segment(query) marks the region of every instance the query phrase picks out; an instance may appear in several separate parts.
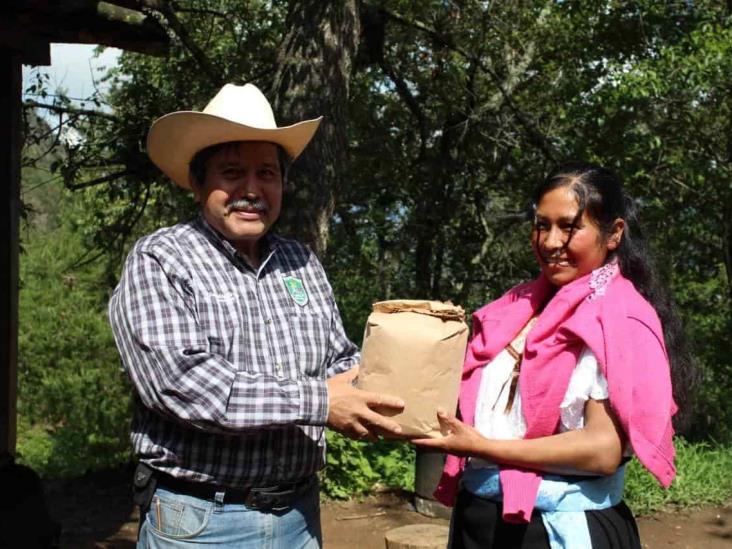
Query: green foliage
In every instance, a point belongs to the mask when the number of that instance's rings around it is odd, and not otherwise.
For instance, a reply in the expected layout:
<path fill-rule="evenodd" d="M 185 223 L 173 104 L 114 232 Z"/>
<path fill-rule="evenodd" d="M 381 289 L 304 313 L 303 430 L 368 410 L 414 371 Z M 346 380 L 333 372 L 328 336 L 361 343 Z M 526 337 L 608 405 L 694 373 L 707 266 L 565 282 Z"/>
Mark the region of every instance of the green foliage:
<path fill-rule="evenodd" d="M 367 446 L 365 453 L 373 464 L 373 468 L 379 476 L 379 484 L 389 488 L 396 488 L 409 491 L 414 491 L 415 473 L 415 448 L 408 443 L 383 441 Z"/>
<path fill-rule="evenodd" d="M 54 460 L 53 441 L 48 432 L 40 424 L 32 425 L 23 415 L 19 415 L 18 421 L 17 442 L 17 447 L 18 461 L 29 466 L 44 477 L 52 477 L 55 471 L 49 469 L 48 464 Z M 56 463 L 63 461 L 72 456 L 59 456 L 61 459 L 56 459 Z"/>
<path fill-rule="evenodd" d="M 665 490 L 659 486 L 656 480 L 634 459 L 626 468 L 625 497 L 634 514 L 644 515 L 665 509 L 679 509 L 705 505 L 724 505 L 732 496 L 732 477 L 730 473 L 732 466 L 732 446 L 708 443 L 691 443 L 678 437 L 675 442 L 677 453 L 676 459 L 677 475 L 669 489 Z"/>
<path fill-rule="evenodd" d="M 321 476 L 321 485 L 324 496 L 331 498 L 341 499 L 363 494 L 369 491 L 377 485 L 383 487 L 413 490 L 414 480 L 415 451 L 413 447 L 407 443 L 395 442 L 382 440 L 376 443 L 365 443 L 352 440 L 328 429 L 326 433 L 328 447 L 327 454 L 327 465 Z"/>
<path fill-rule="evenodd" d="M 114 465 L 129 459 L 128 429 L 130 409 L 130 392 L 119 369 L 119 360 L 105 313 L 108 289 L 101 284 L 103 270 L 97 265 L 75 268 L 73 264 L 83 252 L 79 236 L 63 224 L 53 227 L 34 218 L 49 219 L 50 214 L 65 217 L 57 204 L 49 214 L 42 202 L 33 203 L 32 192 L 23 197 L 35 207 L 24 235 L 24 253 L 21 259 L 21 289 L 19 303 L 19 317 L 18 410 L 19 418 L 18 451 L 21 461 L 47 476 L 65 476 L 81 474 L 88 470 Z M 35 174 L 27 173 L 23 183 L 32 183 Z M 53 192 L 53 183 L 45 188 Z"/>
<path fill-rule="evenodd" d="M 687 272 L 677 272 L 673 278 L 677 301 L 684 317 L 685 325 L 701 374 L 701 390 L 697 396 L 694 408 L 694 426 L 686 436 L 693 441 L 707 440 L 732 441 L 732 405 L 730 399 L 732 392 L 732 343 L 729 336 L 732 328 L 732 314 L 730 310 L 729 283 L 723 266 L 719 264 L 716 273 L 712 272 L 708 277 L 701 278 Z"/>
<path fill-rule="evenodd" d="M 702 382 L 695 409 L 696 416 L 689 434 L 697 439 L 731 440 L 732 351 L 728 335 L 732 319 L 730 308 L 732 293 L 732 207 L 732 97 L 729 93 L 729 75 L 732 68 L 732 22 L 730 10 L 718 2 L 702 2 L 675 12 L 668 7 L 658 11 L 648 53 L 607 62 L 608 76 L 597 85 L 593 95 L 572 108 L 580 125 L 578 136 L 585 141 L 588 150 L 624 175 L 630 192 L 639 199 L 642 220 L 660 259 L 659 265 L 671 284 L 702 374 Z M 676 28 L 668 23 L 677 21 Z"/>
<path fill-rule="evenodd" d="M 323 494 L 332 498 L 346 498 L 356 494 L 361 494 L 369 490 L 379 477 L 363 452 L 363 444 L 347 438 L 329 430 L 325 432 L 328 446 L 326 458 L 326 467 L 321 476 Z"/>

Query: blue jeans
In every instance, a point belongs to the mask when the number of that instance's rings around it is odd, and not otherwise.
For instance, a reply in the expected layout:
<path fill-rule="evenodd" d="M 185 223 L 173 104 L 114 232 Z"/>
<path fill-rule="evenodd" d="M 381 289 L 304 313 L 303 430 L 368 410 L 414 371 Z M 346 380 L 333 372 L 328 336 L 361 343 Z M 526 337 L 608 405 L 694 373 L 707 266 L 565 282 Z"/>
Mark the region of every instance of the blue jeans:
<path fill-rule="evenodd" d="M 283 511 L 267 512 L 249 509 L 245 505 L 236 503 L 221 503 L 175 493 L 162 488 L 156 490 L 149 509 L 141 526 L 137 549 L 161 549 L 211 547 L 246 549 L 318 549 L 323 545 L 320 523 L 319 488 L 316 484 L 291 507 Z"/>

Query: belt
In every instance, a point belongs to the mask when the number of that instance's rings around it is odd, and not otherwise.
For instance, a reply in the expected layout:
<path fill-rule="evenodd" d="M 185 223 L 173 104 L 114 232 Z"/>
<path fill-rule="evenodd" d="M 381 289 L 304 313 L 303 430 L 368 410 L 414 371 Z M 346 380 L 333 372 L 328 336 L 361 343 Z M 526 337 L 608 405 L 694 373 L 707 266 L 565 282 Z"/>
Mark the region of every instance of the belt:
<path fill-rule="evenodd" d="M 258 487 L 239 489 L 202 483 L 178 478 L 156 471 L 155 475 L 158 486 L 168 489 L 178 494 L 187 495 L 215 502 L 217 494 L 224 493 L 223 502 L 243 504 L 253 510 L 280 511 L 292 507 L 300 497 L 317 484 L 317 475 L 311 475 L 299 481 L 267 487 Z"/>

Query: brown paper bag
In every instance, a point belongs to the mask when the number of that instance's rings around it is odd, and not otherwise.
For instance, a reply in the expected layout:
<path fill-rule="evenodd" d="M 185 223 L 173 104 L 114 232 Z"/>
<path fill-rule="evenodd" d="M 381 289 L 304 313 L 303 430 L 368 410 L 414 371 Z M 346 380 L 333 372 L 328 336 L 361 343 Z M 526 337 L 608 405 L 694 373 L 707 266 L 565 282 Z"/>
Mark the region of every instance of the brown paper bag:
<path fill-rule="evenodd" d="M 357 386 L 365 390 L 393 395 L 402 398 L 406 404 L 403 412 L 392 417 L 401 425 L 405 436 L 441 437 L 436 411 L 439 406 L 452 413 L 456 410 L 462 367 L 468 335 L 463 308 L 451 304 L 436 301 L 396 300 L 375 303 L 366 325 L 362 349 L 362 357 Z"/>

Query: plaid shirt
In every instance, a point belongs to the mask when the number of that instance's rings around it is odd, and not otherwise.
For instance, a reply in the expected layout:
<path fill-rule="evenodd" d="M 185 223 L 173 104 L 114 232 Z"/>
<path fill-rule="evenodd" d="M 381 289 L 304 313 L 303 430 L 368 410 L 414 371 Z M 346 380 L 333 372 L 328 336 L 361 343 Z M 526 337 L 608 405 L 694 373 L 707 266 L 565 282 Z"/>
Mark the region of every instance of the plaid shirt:
<path fill-rule="evenodd" d="M 154 468 L 180 478 L 237 487 L 266 486 L 300 479 L 324 467 L 325 445 L 324 429 L 329 405 L 325 378 L 352 368 L 359 360 L 358 350 L 346 337 L 334 298 L 322 266 L 313 253 L 299 243 L 268 234 L 262 240 L 262 263 L 254 270 L 200 215 L 196 220 L 160 230 L 139 240 L 128 256 L 121 279 L 109 304 L 110 319 L 123 364 L 137 392 L 132 432 L 133 448 L 140 459 Z"/>

